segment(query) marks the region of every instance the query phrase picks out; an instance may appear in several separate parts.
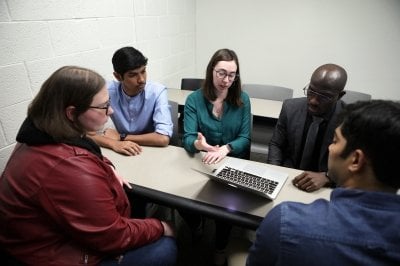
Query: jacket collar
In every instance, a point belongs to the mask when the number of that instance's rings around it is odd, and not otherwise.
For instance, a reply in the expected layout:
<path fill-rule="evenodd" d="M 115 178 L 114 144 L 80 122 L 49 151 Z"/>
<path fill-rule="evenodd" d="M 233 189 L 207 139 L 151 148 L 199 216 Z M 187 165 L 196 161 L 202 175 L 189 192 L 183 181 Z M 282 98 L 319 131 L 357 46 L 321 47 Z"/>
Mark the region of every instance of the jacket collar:
<path fill-rule="evenodd" d="M 27 117 L 21 126 L 17 135 L 16 140 L 21 143 L 24 143 L 30 146 L 39 146 L 49 144 L 64 143 L 68 145 L 75 146 L 85 149 L 94 154 L 101 159 L 103 158 L 100 147 L 93 141 L 85 136 L 81 138 L 76 138 L 68 140 L 64 140 L 59 142 L 55 141 L 51 136 L 44 132 L 36 128 L 31 119 Z"/>

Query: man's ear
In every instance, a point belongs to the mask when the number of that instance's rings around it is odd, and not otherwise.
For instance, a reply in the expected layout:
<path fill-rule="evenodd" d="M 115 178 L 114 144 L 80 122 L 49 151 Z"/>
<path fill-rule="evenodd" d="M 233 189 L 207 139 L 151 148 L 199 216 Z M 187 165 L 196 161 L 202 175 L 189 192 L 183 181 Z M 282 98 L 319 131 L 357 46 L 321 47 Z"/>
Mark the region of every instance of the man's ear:
<path fill-rule="evenodd" d="M 114 77 L 119 81 L 122 81 L 122 77 L 119 73 L 115 72 L 113 72 Z"/>
<path fill-rule="evenodd" d="M 71 121 L 74 122 L 74 116 L 75 118 L 74 114 L 76 109 L 75 106 L 68 106 L 65 111 L 66 113 L 67 118 Z"/>
<path fill-rule="evenodd" d="M 365 166 L 367 162 L 367 159 L 363 151 L 359 149 L 354 150 L 350 156 L 351 156 L 351 161 L 349 166 L 349 170 L 352 172 L 362 171 L 360 170 Z"/>

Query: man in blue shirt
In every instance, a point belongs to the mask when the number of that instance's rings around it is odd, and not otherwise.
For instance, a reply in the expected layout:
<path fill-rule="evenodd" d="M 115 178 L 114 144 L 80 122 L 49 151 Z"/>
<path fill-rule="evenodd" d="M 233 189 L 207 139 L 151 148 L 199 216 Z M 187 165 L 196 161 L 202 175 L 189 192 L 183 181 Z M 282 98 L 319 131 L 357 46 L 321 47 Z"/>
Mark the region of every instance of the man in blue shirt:
<path fill-rule="evenodd" d="M 290 202 L 283 203 L 274 208 L 265 218 L 257 231 L 256 240 L 251 248 L 246 265 L 385 265 L 400 265 L 400 195 L 396 194 L 400 186 L 399 170 L 400 160 L 400 103 L 380 100 L 350 104 L 339 117 L 339 122 L 334 134 L 333 142 L 329 147 L 328 174 L 340 188 L 333 189 L 330 202 L 322 199 L 309 204 Z"/>
<path fill-rule="evenodd" d="M 110 148 L 117 152 L 127 155 L 138 155 L 141 151 L 141 145 L 150 146 L 167 146 L 173 131 L 173 124 L 171 118 L 170 107 L 168 103 L 167 88 L 159 83 L 151 82 L 146 82 L 147 78 L 146 68 L 148 59 L 139 51 L 132 47 L 123 47 L 114 53 L 112 60 L 114 71 L 114 76 L 117 81 L 112 81 L 108 83 L 108 87 L 110 98 L 110 104 L 113 111 L 111 117 L 116 129 L 111 128 L 107 128 L 100 134 L 92 134 L 90 135 L 100 146 Z"/>

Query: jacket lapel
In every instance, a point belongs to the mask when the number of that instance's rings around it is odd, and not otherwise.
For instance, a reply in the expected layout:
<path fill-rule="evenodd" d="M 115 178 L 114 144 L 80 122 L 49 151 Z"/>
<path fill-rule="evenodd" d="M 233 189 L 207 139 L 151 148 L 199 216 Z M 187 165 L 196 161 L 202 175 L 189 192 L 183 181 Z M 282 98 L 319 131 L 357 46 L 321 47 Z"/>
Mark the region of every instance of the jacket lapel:
<path fill-rule="evenodd" d="M 298 164 L 301 159 L 301 147 L 303 135 L 304 128 L 307 115 L 307 104 L 302 104 L 303 107 L 299 110 L 299 114 L 294 116 L 296 121 L 295 121 L 294 125 L 294 132 L 293 136 L 295 136 L 294 150 L 295 158 L 295 165 L 299 165 Z"/>
<path fill-rule="evenodd" d="M 319 161 L 319 168 L 323 168 L 327 167 L 327 162 L 326 162 L 328 154 L 328 146 L 332 143 L 334 132 L 336 128 L 337 124 L 336 119 L 337 121 L 337 116 L 342 110 L 343 103 L 340 99 L 336 104 L 335 110 L 327 126 L 326 130 L 321 147 Z"/>

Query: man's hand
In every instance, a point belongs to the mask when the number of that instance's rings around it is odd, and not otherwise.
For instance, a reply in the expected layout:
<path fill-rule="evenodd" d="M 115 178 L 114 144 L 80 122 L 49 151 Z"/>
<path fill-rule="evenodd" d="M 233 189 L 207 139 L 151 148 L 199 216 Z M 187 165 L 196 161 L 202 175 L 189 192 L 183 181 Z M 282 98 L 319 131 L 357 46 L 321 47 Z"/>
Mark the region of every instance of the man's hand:
<path fill-rule="evenodd" d="M 103 136 L 105 137 L 113 140 L 113 144 L 110 144 L 111 148 L 116 152 L 126 155 L 130 156 L 133 155 L 138 155 L 140 154 L 142 150 L 141 146 L 136 143 L 132 141 L 120 141 L 120 135 L 116 130 L 111 128 L 108 128 L 103 131 Z"/>
<path fill-rule="evenodd" d="M 142 147 L 136 143 L 131 141 L 124 141 L 116 140 L 112 145 L 112 149 L 116 152 L 126 155 L 130 156 L 133 155 L 138 155 L 141 153 L 142 149 Z"/>
<path fill-rule="evenodd" d="M 329 181 L 324 172 L 316 172 L 306 171 L 295 177 L 292 181 L 293 185 L 294 185 L 300 189 L 305 191 L 308 192 L 312 192 L 317 190 L 326 185 Z"/>
<path fill-rule="evenodd" d="M 106 138 L 110 138 L 114 140 L 118 140 L 118 141 L 120 140 L 120 136 L 118 132 L 114 129 L 110 128 L 106 128 L 103 132 L 103 136 L 108 137 Z"/>

